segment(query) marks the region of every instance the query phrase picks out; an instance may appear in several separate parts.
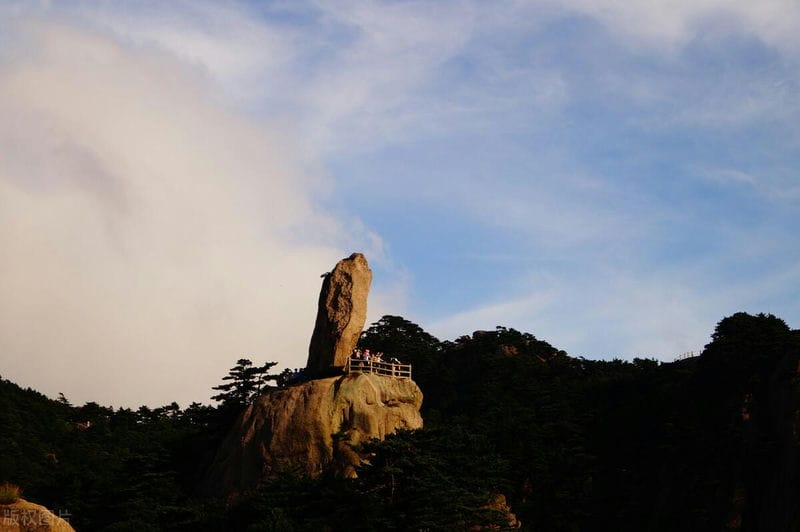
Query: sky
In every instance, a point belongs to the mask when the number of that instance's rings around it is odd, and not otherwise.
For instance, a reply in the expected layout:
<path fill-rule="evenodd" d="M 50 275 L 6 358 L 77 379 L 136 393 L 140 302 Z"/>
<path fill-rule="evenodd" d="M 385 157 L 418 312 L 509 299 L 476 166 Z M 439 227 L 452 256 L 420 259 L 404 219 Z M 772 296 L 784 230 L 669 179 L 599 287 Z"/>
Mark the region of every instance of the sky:
<path fill-rule="evenodd" d="M 573 355 L 594 359 L 647 357 L 670 361 L 683 352 L 703 349 L 719 319 L 738 311 L 774 313 L 796 329 L 800 324 L 800 8 L 796 0 L 693 0 L 323 1 L 23 2 L 0 0 L 0 376 L 49 395 L 116 406 L 205 403 L 237 358 L 278 362 L 278 368 L 305 366 L 322 274 L 353 251 L 365 252 L 374 274 L 367 323 L 385 314 L 403 315 L 443 341 L 500 325 L 528 332 Z"/>

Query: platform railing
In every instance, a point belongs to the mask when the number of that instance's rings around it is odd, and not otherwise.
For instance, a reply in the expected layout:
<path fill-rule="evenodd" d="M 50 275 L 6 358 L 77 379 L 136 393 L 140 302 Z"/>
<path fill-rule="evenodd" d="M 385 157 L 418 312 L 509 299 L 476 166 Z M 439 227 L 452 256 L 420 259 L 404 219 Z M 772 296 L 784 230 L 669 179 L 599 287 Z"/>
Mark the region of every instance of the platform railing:
<path fill-rule="evenodd" d="M 367 360 L 351 357 L 348 361 L 345 369 L 347 373 L 366 373 L 392 377 L 402 379 L 411 379 L 412 372 L 412 368 L 411 364 L 405 364 L 374 360 Z"/>
<path fill-rule="evenodd" d="M 689 351 L 676 356 L 674 359 L 676 361 L 686 360 L 687 359 L 696 357 L 701 355 L 703 353 L 700 351 Z"/>

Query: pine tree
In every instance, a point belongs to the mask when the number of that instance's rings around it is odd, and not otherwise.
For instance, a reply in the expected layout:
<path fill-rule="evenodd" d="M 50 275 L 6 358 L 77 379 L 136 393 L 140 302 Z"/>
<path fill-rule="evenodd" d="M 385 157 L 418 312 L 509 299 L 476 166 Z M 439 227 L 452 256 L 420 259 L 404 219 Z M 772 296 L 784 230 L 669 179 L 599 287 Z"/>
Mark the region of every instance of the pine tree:
<path fill-rule="evenodd" d="M 278 375 L 270 375 L 268 371 L 278 363 L 269 361 L 262 366 L 254 366 L 250 359 L 239 359 L 236 364 L 222 380 L 227 382 L 211 388 L 221 392 L 210 399 L 221 402 L 223 406 L 243 407 L 249 404 L 267 387 L 270 380 L 276 380 Z"/>

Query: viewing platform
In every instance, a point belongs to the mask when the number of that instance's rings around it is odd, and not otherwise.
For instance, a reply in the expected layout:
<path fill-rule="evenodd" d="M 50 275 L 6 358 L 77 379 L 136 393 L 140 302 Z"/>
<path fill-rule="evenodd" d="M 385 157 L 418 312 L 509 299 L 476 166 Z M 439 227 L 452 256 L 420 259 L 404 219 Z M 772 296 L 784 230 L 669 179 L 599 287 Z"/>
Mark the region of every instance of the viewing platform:
<path fill-rule="evenodd" d="M 412 373 L 412 368 L 411 364 L 405 364 L 371 360 L 366 360 L 359 358 L 352 357 L 348 359 L 345 369 L 345 373 L 366 373 L 402 379 L 411 379 Z"/>

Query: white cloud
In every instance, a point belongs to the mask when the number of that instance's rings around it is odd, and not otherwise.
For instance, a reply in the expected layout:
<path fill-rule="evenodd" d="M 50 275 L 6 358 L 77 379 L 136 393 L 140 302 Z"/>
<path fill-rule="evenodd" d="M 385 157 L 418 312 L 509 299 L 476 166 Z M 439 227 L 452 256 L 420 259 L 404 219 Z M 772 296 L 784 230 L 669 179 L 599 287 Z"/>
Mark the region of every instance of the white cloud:
<path fill-rule="evenodd" d="M 316 210 L 307 196 L 311 182 L 294 166 L 292 153 L 276 134 L 220 106 L 202 73 L 152 49 L 137 49 L 78 26 L 38 20 L 18 26 L 27 48 L 14 57 L 6 57 L 0 68 L 0 238 L 0 357 L 3 377 L 35 385 L 52 396 L 61 391 L 75 401 L 93 400 L 116 404 L 202 401 L 236 359 L 245 355 L 293 366 L 303 365 L 314 317 L 319 275 L 341 257 L 343 246 L 358 238 L 343 223 Z"/>

